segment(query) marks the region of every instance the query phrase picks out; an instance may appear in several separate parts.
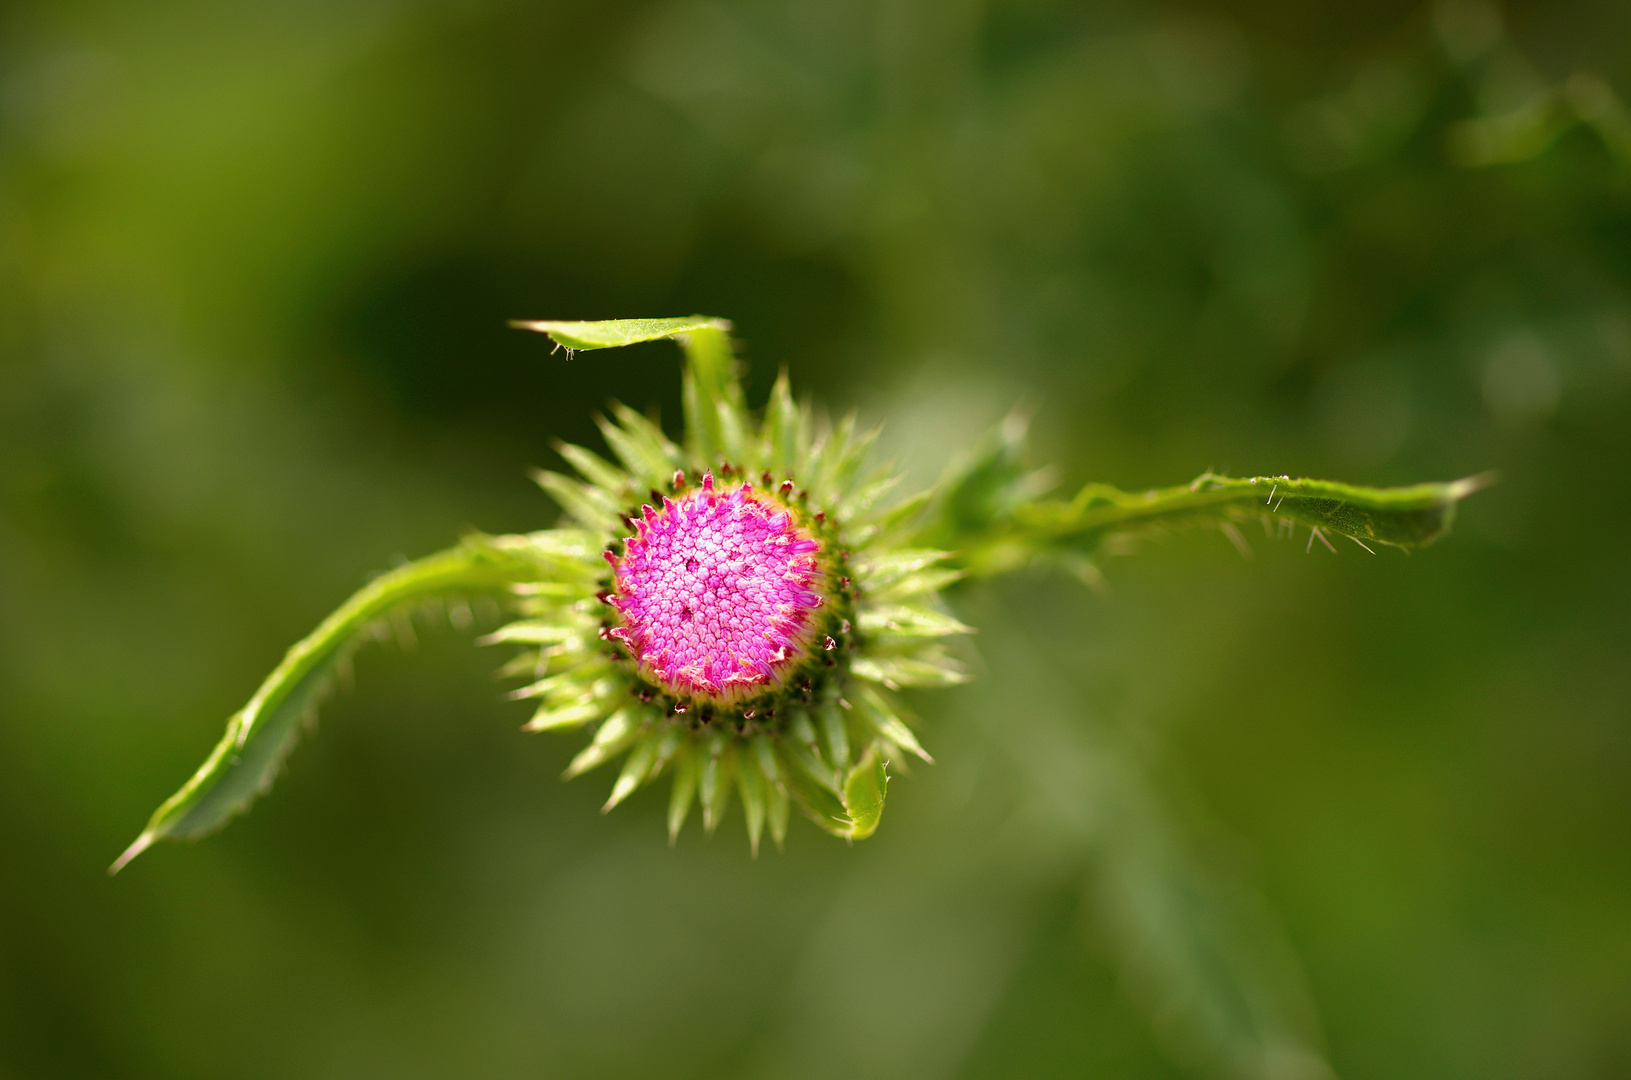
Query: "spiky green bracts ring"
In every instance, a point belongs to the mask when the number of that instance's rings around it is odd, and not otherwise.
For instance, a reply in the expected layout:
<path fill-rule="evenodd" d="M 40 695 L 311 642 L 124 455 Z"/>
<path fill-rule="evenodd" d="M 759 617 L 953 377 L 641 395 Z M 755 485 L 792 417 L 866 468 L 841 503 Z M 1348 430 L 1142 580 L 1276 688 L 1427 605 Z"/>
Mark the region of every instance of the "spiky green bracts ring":
<path fill-rule="evenodd" d="M 793 806 L 834 836 L 863 839 L 879 826 L 889 775 L 913 756 L 926 760 L 898 690 L 963 682 L 964 672 L 946 639 L 969 632 L 943 605 L 941 591 L 964 576 L 983 577 L 1042 562 L 1095 582 L 1098 559 L 1138 535 L 1200 524 L 1218 528 L 1241 547 L 1240 523 L 1259 518 L 1271 535 L 1306 526 L 1312 540 L 1345 535 L 1362 546 L 1422 547 L 1447 531 L 1459 500 L 1482 485 L 1481 478 L 1384 490 L 1284 477 L 1233 479 L 1207 474 L 1188 485 L 1137 494 L 1091 483 L 1070 500 L 1050 500 L 1023 462 L 1023 424 L 1007 421 L 927 493 L 893 499 L 896 476 L 868 460 L 877 429 L 858 434 L 853 415 L 834 425 L 794 399 L 784 372 L 759 414 L 746 409 L 722 319 L 690 318 L 589 323 L 523 322 L 512 325 L 548 334 L 571 352 L 677 337 L 685 352 L 683 445 L 671 442 L 656 423 L 621 405 L 599 425 L 617 464 L 577 446 L 558 447 L 582 479 L 542 471 L 537 477 L 573 523 L 525 535 L 468 537 L 459 546 L 377 577 L 294 647 L 240 712 L 204 765 L 164 804 L 113 867 L 115 871 L 159 839 L 196 837 L 217 829 L 267 789 L 350 653 L 420 607 L 439 606 L 462 625 L 466 597 L 491 596 L 519 617 L 484 639 L 523 647 L 502 673 L 529 680 L 513 696 L 538 702 L 529 730 L 593 728 L 592 740 L 567 769 L 568 778 L 622 758 L 606 809 L 662 775 L 672 776 L 668 821 L 672 840 L 698 801 L 710 832 L 738 793 L 755 853 L 765 827 L 780 845 Z"/>
<path fill-rule="evenodd" d="M 688 430 L 702 432 L 681 449 L 641 415 L 622 407 L 600 426 L 621 467 L 575 445 L 559 447 L 582 480 L 543 471 L 537 478 L 582 528 L 550 532 L 548 544 L 573 547 L 573 558 L 556 562 L 546 582 L 520 588 L 523 618 L 487 638 L 529 646 L 505 671 L 537 678 L 514 695 L 540 702 L 528 729 L 549 730 L 598 723 L 594 739 L 566 771 L 570 777 L 627 754 L 606 808 L 661 774 L 672 773 L 669 834 L 677 835 L 694 801 L 700 801 L 705 828 L 712 830 L 737 792 L 755 851 L 765 826 L 780 845 L 793 805 L 835 835 L 861 839 L 877 828 L 890 762 L 924 754 L 892 692 L 904 685 L 946 685 L 965 677 L 940 640 L 969 630 L 943 609 L 936 591 L 958 575 L 937 565 L 946 553 L 902 547 L 903 525 L 923 503 L 887 504 L 893 477 L 866 464 L 875 431 L 857 436 L 853 419 L 830 427 L 793 402 L 785 374 L 777 381 L 760 423 L 746 412 L 734 377 L 710 395 L 698 360 L 698 333 L 724 330 L 716 324 L 686 332 L 693 356 L 686 382 Z M 574 341 L 569 326 L 530 323 Z"/>

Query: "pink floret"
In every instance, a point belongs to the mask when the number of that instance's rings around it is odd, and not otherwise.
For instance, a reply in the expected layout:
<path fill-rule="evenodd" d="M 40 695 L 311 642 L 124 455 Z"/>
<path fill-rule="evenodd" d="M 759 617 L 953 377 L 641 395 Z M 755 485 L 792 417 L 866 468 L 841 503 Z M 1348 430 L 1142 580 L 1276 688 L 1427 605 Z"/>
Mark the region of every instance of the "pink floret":
<path fill-rule="evenodd" d="M 609 635 L 629 648 L 647 676 L 679 695 L 730 705 L 755 696 L 809 656 L 815 610 L 823 605 L 824 573 L 819 559 L 820 543 L 796 525 L 788 511 L 774 500 L 755 494 L 749 484 L 716 490 L 709 474 L 700 488 L 675 499 L 664 498 L 661 511 L 646 505 L 622 556 L 613 558 L 616 594 L 609 599 L 624 624 Z"/>

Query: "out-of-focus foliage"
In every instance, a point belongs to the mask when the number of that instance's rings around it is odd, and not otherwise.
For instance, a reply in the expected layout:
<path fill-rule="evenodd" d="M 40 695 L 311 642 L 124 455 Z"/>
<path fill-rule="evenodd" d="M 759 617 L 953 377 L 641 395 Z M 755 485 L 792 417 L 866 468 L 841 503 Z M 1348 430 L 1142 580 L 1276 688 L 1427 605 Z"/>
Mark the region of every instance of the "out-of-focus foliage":
<path fill-rule="evenodd" d="M 1186 1069 L 1307 1075 L 1311 1045 L 1344 1077 L 1603 1077 L 1631 1070 L 1630 562 L 1623 549 L 1631 434 L 1631 170 L 1625 153 L 1631 12 L 1606 4 L 1057 3 L 1040 0 L 527 3 L 79 4 L 19 1 L 0 10 L 0 1065 L 22 1076 L 552 1075 L 1165 1076 Z M 268 805 L 210 844 L 151 853 L 110 884 L 102 868 L 287 646 L 390 559 L 432 552 L 463 527 L 519 532 L 554 520 L 523 466 L 555 466 L 552 439 L 596 444 L 591 412 L 612 396 L 679 417 L 671 345 L 556 357 L 504 321 L 724 311 L 747 344 L 752 402 L 786 363 L 796 384 L 886 420 L 892 447 L 921 480 L 1018 402 L 1065 492 L 1099 480 L 1133 491 L 1200 473 L 1333 475 L 1381 485 L 1501 470 L 1503 483 L 1466 505 L 1452 540 L 1411 558 L 1253 540 L 1250 561 L 1207 532 L 1103 563 L 1104 593 L 1052 573 L 961 592 L 981 677 L 923 710 L 938 764 L 914 766 L 886 830 L 854 849 L 794 829 L 786 853 L 750 863 L 738 843 L 663 842 L 658 795 L 601 819 L 599 789 L 557 783 L 572 747 L 524 737 L 462 634 L 421 625 L 414 650 L 368 652 Z"/>

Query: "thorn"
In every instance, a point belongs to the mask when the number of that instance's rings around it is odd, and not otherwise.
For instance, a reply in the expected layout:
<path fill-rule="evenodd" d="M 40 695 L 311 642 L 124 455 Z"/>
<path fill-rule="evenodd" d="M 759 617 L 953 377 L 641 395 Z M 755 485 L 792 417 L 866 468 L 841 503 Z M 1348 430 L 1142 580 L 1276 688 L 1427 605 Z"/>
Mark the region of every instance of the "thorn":
<path fill-rule="evenodd" d="M 1319 529 L 1316 527 L 1311 527 L 1311 533 L 1305 550 L 1305 554 L 1311 553 L 1312 544 L 1316 536 L 1319 535 Z"/>
<path fill-rule="evenodd" d="M 1371 548 L 1356 537 L 1349 536 L 1350 539 L 1371 554 L 1375 555 L 1377 553 Z"/>
<path fill-rule="evenodd" d="M 779 490 L 784 497 L 791 495 L 795 486 L 792 480 L 788 479 L 781 484 Z"/>
<path fill-rule="evenodd" d="M 1272 504 L 1274 495 L 1277 490 L 1277 483 L 1275 483 L 1267 500 L 1266 499 L 1266 504 Z"/>
<path fill-rule="evenodd" d="M 1243 559 L 1249 559 L 1252 554 L 1250 546 L 1233 522 L 1224 521 L 1219 526 L 1220 530 L 1231 542 Z"/>

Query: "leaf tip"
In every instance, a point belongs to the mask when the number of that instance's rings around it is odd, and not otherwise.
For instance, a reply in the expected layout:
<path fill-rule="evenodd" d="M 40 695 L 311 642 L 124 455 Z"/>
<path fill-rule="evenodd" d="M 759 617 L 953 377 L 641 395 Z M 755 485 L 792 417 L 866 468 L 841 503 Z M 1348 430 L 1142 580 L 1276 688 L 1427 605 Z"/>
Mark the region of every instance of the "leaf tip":
<path fill-rule="evenodd" d="M 1451 482 L 1448 486 L 1448 493 L 1451 501 L 1458 501 L 1498 483 L 1502 478 L 1498 470 L 1486 470 L 1486 471 Z"/>
<path fill-rule="evenodd" d="M 116 874 L 135 858 L 149 848 L 158 836 L 150 831 L 144 831 L 113 863 L 107 871 L 110 877 Z"/>
<path fill-rule="evenodd" d="M 620 777 L 616 783 L 608 799 L 601 809 L 601 814 L 607 814 L 623 801 L 639 786 L 636 781 L 628 777 Z"/>

